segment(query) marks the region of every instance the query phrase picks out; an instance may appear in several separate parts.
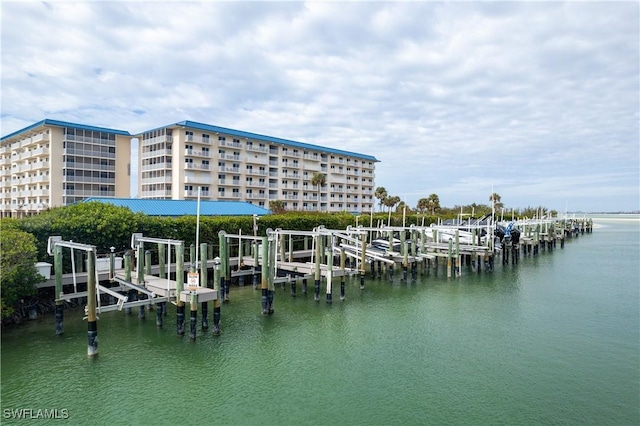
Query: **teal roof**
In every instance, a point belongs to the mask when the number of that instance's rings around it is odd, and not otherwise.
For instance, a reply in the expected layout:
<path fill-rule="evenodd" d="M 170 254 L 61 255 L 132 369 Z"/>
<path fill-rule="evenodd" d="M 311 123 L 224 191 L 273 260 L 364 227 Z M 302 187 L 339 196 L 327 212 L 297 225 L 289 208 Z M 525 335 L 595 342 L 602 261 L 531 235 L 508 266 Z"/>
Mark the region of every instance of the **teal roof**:
<path fill-rule="evenodd" d="M 110 204 L 121 207 L 126 207 L 136 213 L 142 213 L 149 216 L 170 216 L 197 215 L 197 200 L 191 200 L 142 199 L 122 198 L 92 197 L 84 200 L 83 202 L 90 202 L 94 201 Z M 207 216 L 245 216 L 255 214 L 259 216 L 270 214 L 269 210 L 251 204 L 247 202 L 233 201 L 200 201 L 200 215 Z"/>
<path fill-rule="evenodd" d="M 160 129 L 177 126 L 188 128 L 201 130 L 209 132 L 216 132 L 241 137 L 248 138 L 255 140 L 283 144 L 289 146 L 341 155 L 349 156 L 364 159 L 375 162 L 379 161 L 374 156 L 363 154 L 316 145 L 294 141 L 276 137 L 269 136 L 222 127 L 185 120 L 176 123 L 142 132 L 138 135 Z"/>
<path fill-rule="evenodd" d="M 30 130 L 41 126 L 46 125 L 61 127 L 71 127 L 79 129 L 103 132 L 126 136 L 131 136 L 131 134 L 127 131 L 80 124 L 56 120 L 49 119 L 45 119 L 31 125 L 7 135 L 2 137 L 0 140 L 5 140 Z"/>

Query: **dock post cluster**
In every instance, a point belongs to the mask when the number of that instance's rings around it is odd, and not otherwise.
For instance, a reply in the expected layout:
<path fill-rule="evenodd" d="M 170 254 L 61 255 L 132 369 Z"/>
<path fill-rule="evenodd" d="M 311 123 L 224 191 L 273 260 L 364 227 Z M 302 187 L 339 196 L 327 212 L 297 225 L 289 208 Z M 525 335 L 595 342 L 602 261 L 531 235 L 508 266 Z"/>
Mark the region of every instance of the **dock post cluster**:
<path fill-rule="evenodd" d="M 517 265 L 522 257 L 537 256 L 542 252 L 551 253 L 559 242 L 562 249 L 566 240 L 593 231 L 592 219 L 521 220 L 504 225 L 492 223 L 474 226 L 413 225 L 407 226 L 349 227 L 345 230 L 331 230 L 319 225 L 311 231 L 267 229 L 265 236 L 236 234 L 218 233 L 218 256 L 213 258 L 212 244 L 202 243 L 190 249 L 191 268 L 184 270 L 184 241 L 146 237 L 138 233 L 132 236 L 132 248 L 124 254 L 124 269 L 117 268 L 113 247 L 107 256 L 109 273 L 100 272 L 97 267 L 98 259 L 94 246 L 63 240 L 59 237 L 49 237 L 48 251 L 54 258 L 55 278 L 55 334 L 64 334 L 64 301 L 86 298 L 87 352 L 90 358 L 98 355 L 98 313 L 116 310 L 131 314 L 131 309 L 138 306 L 138 318 L 144 321 L 146 309 L 156 309 L 156 326 L 162 328 L 167 314 L 167 301 L 176 305 L 176 335 L 185 335 L 186 301 L 190 307 L 189 335 L 191 340 L 196 340 L 199 307 L 202 330 L 209 330 L 209 302 L 212 302 L 212 335 L 221 334 L 221 303 L 230 303 L 230 286 L 233 279 L 242 287 L 249 274 L 255 290 L 260 279 L 261 313 L 266 316 L 274 313 L 275 285 L 280 284 L 283 290 L 289 284 L 291 297 L 297 297 L 297 283 L 301 283 L 302 296 L 306 296 L 308 279 L 314 279 L 314 301 L 320 302 L 322 283 L 324 279 L 326 303 L 333 304 L 333 283 L 340 278 L 340 301 L 346 300 L 348 278 L 359 278 L 359 290 L 364 291 L 368 264 L 372 279 L 394 281 L 394 270 L 400 270 L 399 283 L 415 282 L 420 274 L 437 276 L 439 268 L 444 264 L 447 279 L 459 278 L 466 271 L 477 274 L 492 272 L 499 257 L 503 266 Z M 62 274 L 63 248 L 69 248 L 73 273 Z M 86 260 L 86 272 L 75 265 Z M 156 249 L 145 248 L 144 242 L 155 244 Z M 202 255 L 200 262 L 194 254 L 197 249 Z M 80 291 L 79 286 L 86 284 L 86 291 Z M 185 275 L 189 280 L 185 290 Z"/>

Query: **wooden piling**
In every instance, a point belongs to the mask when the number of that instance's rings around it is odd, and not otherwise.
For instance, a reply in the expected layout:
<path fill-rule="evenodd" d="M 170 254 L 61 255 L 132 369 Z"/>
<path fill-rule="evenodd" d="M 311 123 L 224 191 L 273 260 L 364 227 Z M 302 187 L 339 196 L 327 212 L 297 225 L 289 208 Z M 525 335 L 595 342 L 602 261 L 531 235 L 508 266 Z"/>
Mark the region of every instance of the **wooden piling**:
<path fill-rule="evenodd" d="M 222 271 L 221 273 L 224 278 L 223 293 L 223 303 L 229 303 L 230 277 L 230 253 L 226 232 L 221 230 L 219 234 L 220 254 Z"/>
<path fill-rule="evenodd" d="M 447 278 L 451 278 L 452 274 L 452 267 L 453 247 L 453 241 L 450 237 L 448 245 L 447 260 Z"/>
<path fill-rule="evenodd" d="M 327 267 L 326 288 L 326 303 L 331 304 L 332 302 L 332 289 L 333 267 L 333 235 L 331 235 L 328 246 L 329 246 L 329 254 L 327 255 L 327 259 L 326 263 Z"/>
<path fill-rule="evenodd" d="M 314 273 L 314 300 L 319 302 L 320 280 L 320 265 L 322 257 L 321 248 L 321 239 L 322 241 L 321 235 L 314 236 L 315 242 L 315 259 L 314 268 L 315 266 Z"/>
<path fill-rule="evenodd" d="M 184 335 L 185 317 L 185 305 L 179 296 L 184 289 L 184 244 L 179 244 L 175 246 L 176 256 L 176 282 L 177 326 L 177 335 Z"/>
<path fill-rule="evenodd" d="M 87 252 L 87 300 L 88 340 L 87 353 L 89 357 L 94 357 L 98 355 L 98 338 L 97 323 L 96 300 L 96 289 L 97 285 L 96 278 L 96 266 L 95 262 L 96 256 L 96 252 L 91 250 Z"/>
<path fill-rule="evenodd" d="M 261 290 L 262 314 L 264 315 L 268 314 L 268 285 L 269 263 L 269 248 L 268 237 L 262 237 L 262 260 L 261 267 L 262 265 L 261 282 Z"/>
<path fill-rule="evenodd" d="M 191 340 L 196 340 L 196 336 L 197 330 L 196 332 L 197 320 L 197 291 L 191 289 L 190 294 L 190 331 L 189 335 Z"/>
<path fill-rule="evenodd" d="M 64 306 L 62 298 L 63 294 L 62 275 L 62 247 L 56 245 L 54 248 L 54 262 L 55 284 L 55 294 L 56 298 L 55 305 L 55 329 L 56 335 L 61 336 L 64 332 L 63 318 L 64 316 Z"/>
<path fill-rule="evenodd" d="M 345 299 L 345 278 L 346 252 L 343 246 L 340 252 L 340 268 L 342 272 L 341 278 L 340 291 L 340 299 L 343 300 Z M 373 266 L 373 261 L 372 264 Z"/>
<path fill-rule="evenodd" d="M 275 293 L 274 278 L 276 274 L 277 243 L 275 239 L 271 236 L 268 242 L 269 253 L 268 260 L 269 258 L 268 267 L 268 277 L 267 306 L 269 315 L 274 313 L 273 305 Z"/>
<path fill-rule="evenodd" d="M 131 282 L 132 260 L 132 255 L 130 251 L 127 251 L 124 256 L 125 275 L 125 279 L 127 282 Z M 135 290 L 130 289 L 125 293 L 127 293 L 128 301 L 133 301 L 133 294 L 135 294 Z M 131 314 L 133 308 L 129 307 L 125 307 L 125 314 Z"/>
<path fill-rule="evenodd" d="M 365 283 L 365 272 L 366 256 L 366 252 L 367 236 L 364 232 L 361 236 L 361 245 L 362 251 L 361 249 L 360 270 L 360 289 L 363 290 L 365 286 L 364 281 Z"/>
<path fill-rule="evenodd" d="M 204 288 L 210 288 L 208 277 L 207 247 L 207 243 L 200 243 L 200 253 L 201 257 L 200 264 L 200 286 Z M 204 330 L 208 329 L 208 302 L 201 302 L 201 312 L 202 310 L 201 319 L 202 329 Z"/>
<path fill-rule="evenodd" d="M 137 281 L 138 285 L 144 286 L 144 262 L 145 258 L 143 254 L 144 254 L 144 247 L 142 242 L 139 242 L 137 258 L 138 262 L 137 269 L 137 273 L 138 277 Z M 146 315 L 144 305 L 140 305 L 138 308 L 138 319 L 144 319 Z M 139 300 L 145 296 L 141 293 L 136 291 L 136 300 Z"/>
<path fill-rule="evenodd" d="M 165 253 L 165 245 L 160 243 L 158 245 L 159 278 L 166 278 Z M 156 311 L 156 324 L 159 328 L 163 326 L 164 315 L 165 317 L 167 313 L 166 310 L 166 302 L 161 302 L 157 304 Z"/>
<path fill-rule="evenodd" d="M 220 335 L 220 319 L 221 315 L 220 302 L 220 258 L 216 257 L 214 260 L 214 266 L 213 270 L 214 274 L 213 281 L 213 288 L 218 291 L 218 297 L 214 300 L 213 305 L 213 335 Z"/>

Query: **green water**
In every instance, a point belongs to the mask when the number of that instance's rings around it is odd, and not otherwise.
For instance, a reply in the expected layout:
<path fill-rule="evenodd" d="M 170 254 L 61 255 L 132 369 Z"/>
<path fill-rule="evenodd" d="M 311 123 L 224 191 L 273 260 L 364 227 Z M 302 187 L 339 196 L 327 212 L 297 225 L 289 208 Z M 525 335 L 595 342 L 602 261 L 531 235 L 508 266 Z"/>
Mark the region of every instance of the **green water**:
<path fill-rule="evenodd" d="M 464 268 L 462 278 L 447 279 L 444 269 L 421 277 L 415 284 L 369 278 L 362 292 L 357 281 L 348 281 L 345 302 L 335 295 L 333 305 L 314 302 L 311 283 L 309 295 L 293 298 L 278 287 L 273 316 L 261 316 L 260 294 L 251 287 L 232 287 L 231 303 L 222 307 L 222 335 L 216 336 L 200 331 L 196 343 L 175 334 L 175 307 L 161 330 L 155 326 L 155 312 L 148 313 L 145 320 L 119 312 L 103 313 L 98 324 L 100 356 L 95 360 L 86 359 L 86 325 L 79 311 L 65 311 L 65 337 L 54 336 L 54 314 L 2 332 L 1 389 L 2 423 L 145 424 L 385 425 L 442 424 L 640 424 L 640 301 L 639 288 L 640 232 L 638 216 L 627 219 L 596 218 L 594 233 L 569 241 L 564 248 L 521 259 L 520 265 L 497 265 L 494 273 L 477 275 Z M 17 420 L 7 417 L 15 409 L 48 410 L 57 409 L 67 420 Z"/>

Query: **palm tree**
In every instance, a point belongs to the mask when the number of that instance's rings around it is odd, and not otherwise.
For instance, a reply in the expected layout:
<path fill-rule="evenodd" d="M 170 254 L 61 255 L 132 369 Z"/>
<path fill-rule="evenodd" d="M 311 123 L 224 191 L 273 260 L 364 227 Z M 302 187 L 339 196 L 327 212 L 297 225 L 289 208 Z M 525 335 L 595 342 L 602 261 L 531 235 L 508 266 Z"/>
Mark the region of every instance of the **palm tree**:
<path fill-rule="evenodd" d="M 326 175 L 318 172 L 319 173 L 314 173 L 314 174 L 311 179 L 311 183 L 313 186 L 317 186 L 318 194 L 318 211 L 320 211 L 320 200 L 321 196 L 320 191 L 321 193 L 321 187 L 325 186 L 326 182 Z"/>
<path fill-rule="evenodd" d="M 504 206 L 502 202 L 501 201 L 501 196 L 498 194 L 494 192 L 495 193 L 492 193 L 489 199 L 493 204 L 496 211 L 501 210 Z"/>
<path fill-rule="evenodd" d="M 405 209 L 406 207 L 406 212 L 410 213 L 412 212 L 412 208 L 404 201 L 400 201 L 397 205 L 395 211 L 398 212 Z"/>
<path fill-rule="evenodd" d="M 389 197 L 385 198 L 384 204 L 388 209 L 388 227 L 390 223 L 390 219 L 392 208 L 401 201 L 400 197 L 398 196 L 387 196 Z"/>
<path fill-rule="evenodd" d="M 279 214 L 283 213 L 287 210 L 286 209 L 284 201 L 280 200 L 274 200 L 269 202 L 269 206 L 270 208 L 274 214 Z"/>
<path fill-rule="evenodd" d="M 429 208 L 429 200 L 426 198 L 422 198 L 417 201 L 416 209 L 421 213 L 422 213 Z"/>
<path fill-rule="evenodd" d="M 431 209 L 431 214 L 434 215 L 436 210 L 440 210 L 440 204 L 438 195 L 434 193 L 431 193 L 427 199 L 427 207 L 430 211 Z"/>
<path fill-rule="evenodd" d="M 375 198 L 379 199 L 380 212 L 381 210 L 382 212 L 382 206 L 385 205 L 385 201 L 388 196 L 387 190 L 383 187 L 377 187 L 374 194 Z"/>

